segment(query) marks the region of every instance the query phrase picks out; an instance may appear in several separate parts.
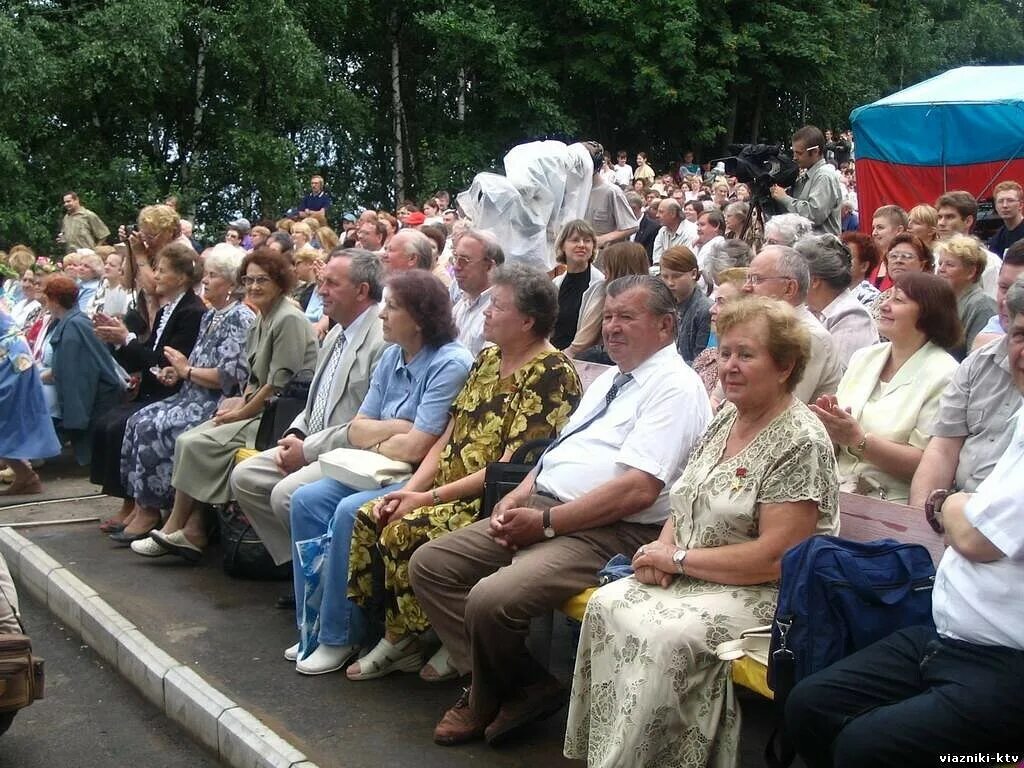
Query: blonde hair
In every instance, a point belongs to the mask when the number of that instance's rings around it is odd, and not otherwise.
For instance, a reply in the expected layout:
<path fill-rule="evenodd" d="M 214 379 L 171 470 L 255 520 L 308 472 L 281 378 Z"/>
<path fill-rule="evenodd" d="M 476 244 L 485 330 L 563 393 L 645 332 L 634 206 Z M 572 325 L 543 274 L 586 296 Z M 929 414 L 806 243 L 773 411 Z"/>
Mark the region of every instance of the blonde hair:
<path fill-rule="evenodd" d="M 713 276 L 713 279 L 716 286 L 727 284 L 731 285 L 741 291 L 745 284 L 749 270 L 747 267 L 735 267 L 733 268 L 725 269 Z"/>
<path fill-rule="evenodd" d="M 810 354 L 810 336 L 806 327 L 789 304 L 773 298 L 758 296 L 747 296 L 728 303 L 720 311 L 716 320 L 716 333 L 721 340 L 731 329 L 741 325 L 764 322 L 766 332 L 765 345 L 769 355 L 780 370 L 793 365 L 786 383 L 787 392 L 792 392 L 803 376 Z"/>
<path fill-rule="evenodd" d="M 34 252 L 26 246 L 22 245 L 14 245 L 7 255 L 7 262 L 11 268 L 15 270 L 19 276 L 23 275 L 26 270 L 30 269 L 37 259 Z"/>
<path fill-rule="evenodd" d="M 916 223 L 931 227 L 937 227 L 938 221 L 937 211 L 933 206 L 926 204 L 920 204 L 915 206 L 908 212 L 907 216 L 909 223 Z"/>
<path fill-rule="evenodd" d="M 934 248 L 936 257 L 940 258 L 945 254 L 958 259 L 969 269 L 973 268 L 975 272 L 971 281 L 978 284 L 987 264 L 986 252 L 977 238 L 967 235 L 957 234 L 944 241 L 937 243 Z"/>
<path fill-rule="evenodd" d="M 293 237 L 297 234 L 300 234 L 305 236 L 307 240 L 312 240 L 312 229 L 304 222 L 299 222 L 292 225 L 290 233 Z"/>
<path fill-rule="evenodd" d="M 180 229 L 180 217 L 174 209 L 166 205 L 159 204 L 143 207 L 139 213 L 137 222 L 139 227 L 147 232 L 164 233 L 174 233 Z"/>
<path fill-rule="evenodd" d="M 339 242 L 339 238 L 336 232 L 331 228 L 327 226 L 320 226 L 317 231 L 317 238 L 320 243 L 323 250 L 328 253 L 336 248 Z"/>
<path fill-rule="evenodd" d="M 277 231 L 282 231 L 288 233 L 290 233 L 294 223 L 292 219 L 286 217 L 281 219 L 276 222 L 276 227 Z"/>
<path fill-rule="evenodd" d="M 320 258 L 320 253 L 311 246 L 307 245 L 292 253 L 292 260 L 295 264 L 315 261 Z"/>

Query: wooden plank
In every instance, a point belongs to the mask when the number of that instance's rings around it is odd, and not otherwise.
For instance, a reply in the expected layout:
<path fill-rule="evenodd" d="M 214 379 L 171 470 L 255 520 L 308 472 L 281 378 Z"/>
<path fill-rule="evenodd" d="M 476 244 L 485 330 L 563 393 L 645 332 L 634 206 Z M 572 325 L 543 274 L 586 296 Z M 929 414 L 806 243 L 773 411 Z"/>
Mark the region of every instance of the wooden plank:
<path fill-rule="evenodd" d="M 924 511 L 915 507 L 855 494 L 842 492 L 840 496 L 840 536 L 854 541 L 868 541 L 884 538 L 892 538 L 901 542 L 921 544 L 928 550 L 937 566 L 945 549 L 943 537 L 932 530 L 925 518 Z"/>

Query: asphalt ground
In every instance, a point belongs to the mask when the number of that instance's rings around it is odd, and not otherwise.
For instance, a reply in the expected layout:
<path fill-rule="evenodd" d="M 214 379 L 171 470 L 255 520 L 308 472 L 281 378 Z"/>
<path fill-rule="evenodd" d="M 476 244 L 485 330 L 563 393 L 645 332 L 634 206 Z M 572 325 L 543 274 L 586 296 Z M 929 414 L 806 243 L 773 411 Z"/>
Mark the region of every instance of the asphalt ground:
<path fill-rule="evenodd" d="M 0 765 L 4 768 L 168 768 L 187 765 L 196 768 L 212 768 L 219 765 L 217 758 L 206 751 L 144 698 L 109 665 L 52 617 L 46 608 L 22 591 L 20 596 L 23 621 L 33 641 L 33 653 L 46 659 L 46 697 L 18 712 L 10 729 L 0 739 Z"/>
<path fill-rule="evenodd" d="M 294 613 L 274 608 L 275 599 L 289 588 L 289 582 L 257 582 L 232 579 L 221 572 L 219 551 L 214 544 L 197 566 L 169 556 L 151 561 L 116 546 L 98 531 L 96 522 L 65 522 L 110 516 L 119 504 L 112 498 L 88 498 L 97 491 L 78 468 L 55 462 L 40 469 L 50 501 L 64 495 L 74 500 L 38 504 L 40 496 L 10 500 L 14 506 L 0 506 L 0 524 L 29 523 L 17 530 L 85 582 L 156 644 L 247 710 L 323 768 L 378 768 L 382 766 L 537 766 L 584 765 L 561 756 L 565 710 L 497 750 L 478 743 L 449 749 L 434 745 L 430 737 L 436 721 L 458 696 L 458 683 L 426 684 L 413 674 L 397 674 L 376 681 L 350 682 L 340 672 L 313 678 L 302 676 L 281 655 L 295 640 Z M 772 725 L 770 703 L 741 691 L 744 721 L 741 766 L 763 766 L 761 752 Z M 54 702 L 40 702 L 22 713 L 0 744 L 0 767 L 122 765 L 117 761 L 73 762 L 8 762 L 8 739 Z M 103 706 L 150 713 L 148 731 L 173 733 L 178 730 L 124 682 L 125 692 L 116 692 Z M 550 668 L 566 682 L 571 674 L 571 635 L 568 620 L 556 615 Z M 74 735 L 85 755 L 102 754 L 110 734 L 91 726 Z M 68 688 L 91 690 L 88 666 L 68 665 Z M 131 760 L 137 766 L 206 764 L 172 757 L 167 762 Z M 69 713 L 70 728 L 79 730 Z"/>

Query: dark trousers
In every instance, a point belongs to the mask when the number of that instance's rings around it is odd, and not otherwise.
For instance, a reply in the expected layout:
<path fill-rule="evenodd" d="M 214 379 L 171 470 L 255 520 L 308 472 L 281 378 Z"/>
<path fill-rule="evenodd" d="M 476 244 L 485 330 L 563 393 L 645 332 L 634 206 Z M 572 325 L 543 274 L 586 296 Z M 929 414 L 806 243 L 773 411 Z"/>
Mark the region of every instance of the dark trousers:
<path fill-rule="evenodd" d="M 97 419 L 92 434 L 92 455 L 90 467 L 90 482 L 102 486 L 102 492 L 114 498 L 125 498 L 127 493 L 122 483 L 121 464 L 122 446 L 127 420 L 134 414 L 153 401 L 135 401 L 119 405 Z"/>
<path fill-rule="evenodd" d="M 809 768 L 881 766 L 934 766 L 942 754 L 1024 753 L 1024 651 L 992 646 L 983 646 L 939 637 L 933 627 L 912 627 L 898 632 L 799 682 L 786 702 L 786 731 Z"/>

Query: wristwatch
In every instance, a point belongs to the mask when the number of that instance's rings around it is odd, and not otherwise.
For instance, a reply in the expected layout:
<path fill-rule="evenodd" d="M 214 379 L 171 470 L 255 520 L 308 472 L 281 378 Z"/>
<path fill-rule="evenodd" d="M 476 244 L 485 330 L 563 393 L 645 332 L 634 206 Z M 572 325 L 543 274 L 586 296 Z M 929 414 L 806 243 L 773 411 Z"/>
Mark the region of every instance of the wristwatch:
<path fill-rule="evenodd" d="M 849 452 L 859 460 L 863 460 L 868 438 L 868 433 L 864 433 L 862 439 L 855 445 L 849 446 Z"/>
<path fill-rule="evenodd" d="M 543 510 L 542 517 L 543 535 L 549 539 L 554 538 L 557 534 L 552 526 L 550 508 Z"/>
<path fill-rule="evenodd" d="M 672 561 L 676 567 L 678 574 L 684 574 L 684 562 L 689 550 L 678 547 L 672 556 Z"/>
<path fill-rule="evenodd" d="M 941 509 L 944 502 L 948 496 L 953 494 L 954 490 L 942 489 L 935 489 L 929 493 L 924 506 L 926 519 L 933 531 L 939 534 L 944 534 Z"/>

